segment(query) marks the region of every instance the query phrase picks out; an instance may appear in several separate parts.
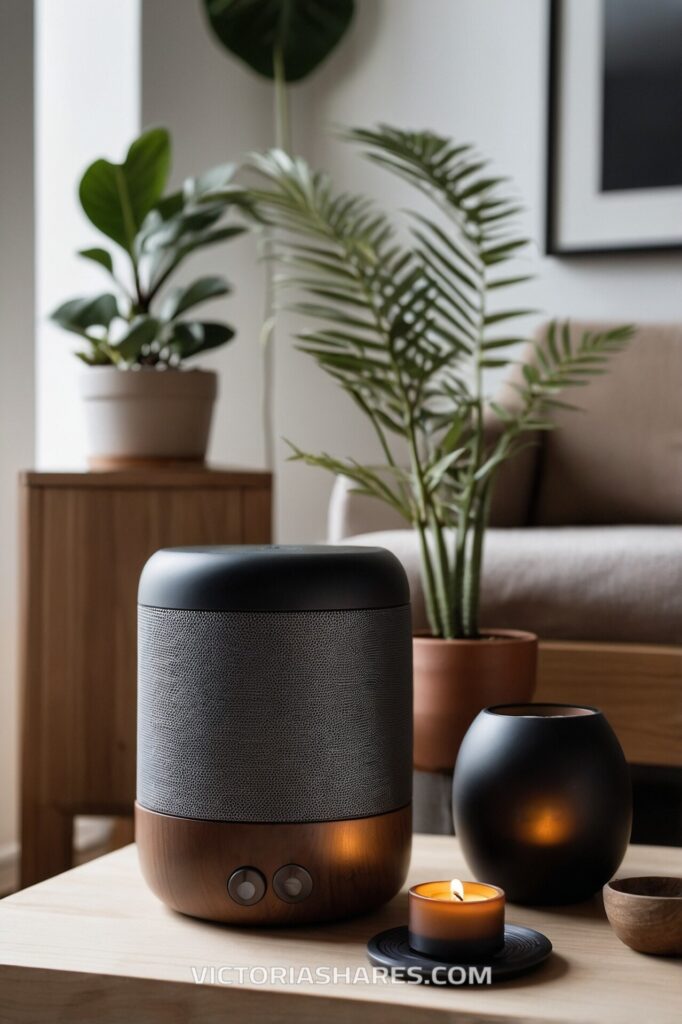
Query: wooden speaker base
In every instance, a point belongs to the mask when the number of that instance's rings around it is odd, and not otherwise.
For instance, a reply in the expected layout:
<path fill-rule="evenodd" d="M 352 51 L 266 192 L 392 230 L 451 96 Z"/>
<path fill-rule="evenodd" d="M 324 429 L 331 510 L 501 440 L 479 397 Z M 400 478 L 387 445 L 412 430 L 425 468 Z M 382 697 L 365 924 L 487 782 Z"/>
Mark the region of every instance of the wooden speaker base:
<path fill-rule="evenodd" d="M 279 824 L 221 822 L 183 818 L 153 812 L 135 803 L 136 840 L 143 875 L 151 890 L 172 909 L 192 916 L 239 925 L 289 925 L 335 920 L 368 912 L 390 900 L 401 888 L 408 870 L 411 848 L 411 806 L 373 817 L 326 822 Z M 288 903 L 277 896 L 271 883 L 276 870 L 291 863 L 307 869 L 314 883 L 310 895 L 299 903 Z M 250 906 L 238 905 L 227 892 L 227 882 L 233 872 L 242 867 L 256 868 L 263 876 L 267 887 L 262 900 Z"/>

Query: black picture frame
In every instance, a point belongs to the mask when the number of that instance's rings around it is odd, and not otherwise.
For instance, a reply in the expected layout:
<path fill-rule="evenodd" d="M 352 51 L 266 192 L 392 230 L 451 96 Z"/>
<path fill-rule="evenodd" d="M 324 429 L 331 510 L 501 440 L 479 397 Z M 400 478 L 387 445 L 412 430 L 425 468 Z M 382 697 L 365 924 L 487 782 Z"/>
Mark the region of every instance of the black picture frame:
<path fill-rule="evenodd" d="M 547 112 L 546 136 L 547 140 L 545 202 L 545 255 L 571 257 L 635 256 L 660 254 L 667 252 L 682 252 L 682 234 L 679 241 L 640 245 L 636 244 L 572 247 L 561 244 L 557 228 L 560 196 L 558 178 L 559 161 L 561 88 L 562 54 L 562 19 L 563 5 L 571 0 L 549 0 L 548 67 Z"/>

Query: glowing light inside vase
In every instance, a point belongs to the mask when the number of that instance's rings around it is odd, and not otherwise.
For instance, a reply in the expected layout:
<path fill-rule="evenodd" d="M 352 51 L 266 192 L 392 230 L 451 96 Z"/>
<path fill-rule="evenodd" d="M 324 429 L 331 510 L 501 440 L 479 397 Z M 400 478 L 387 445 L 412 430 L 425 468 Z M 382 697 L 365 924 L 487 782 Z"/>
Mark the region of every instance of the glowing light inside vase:
<path fill-rule="evenodd" d="M 561 804 L 538 803 L 528 807 L 521 817 L 519 823 L 522 838 L 527 842 L 545 846 L 555 845 L 565 842 L 571 838 L 575 827 L 574 816 L 566 806 Z"/>

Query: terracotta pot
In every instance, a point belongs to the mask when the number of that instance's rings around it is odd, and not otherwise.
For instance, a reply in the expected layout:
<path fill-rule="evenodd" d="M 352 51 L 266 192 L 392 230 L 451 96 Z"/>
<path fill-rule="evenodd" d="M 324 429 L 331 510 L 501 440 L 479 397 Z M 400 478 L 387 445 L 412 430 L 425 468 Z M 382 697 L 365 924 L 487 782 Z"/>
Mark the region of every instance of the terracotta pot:
<path fill-rule="evenodd" d="M 81 372 L 79 381 L 86 413 L 88 463 L 91 469 L 115 469 L 162 462 L 203 463 L 209 437 L 214 402 L 217 394 L 217 376 L 213 371 L 147 368 L 123 370 L 107 366 L 89 368 Z"/>
<path fill-rule="evenodd" d="M 476 640 L 449 640 L 416 636 L 413 643 L 414 669 L 414 765 L 417 769 L 435 772 L 452 772 L 463 736 L 476 716 L 483 708 L 496 704 L 529 702 L 533 696 L 536 682 L 537 638 L 534 634 L 512 630 L 486 630 L 483 638 Z"/>

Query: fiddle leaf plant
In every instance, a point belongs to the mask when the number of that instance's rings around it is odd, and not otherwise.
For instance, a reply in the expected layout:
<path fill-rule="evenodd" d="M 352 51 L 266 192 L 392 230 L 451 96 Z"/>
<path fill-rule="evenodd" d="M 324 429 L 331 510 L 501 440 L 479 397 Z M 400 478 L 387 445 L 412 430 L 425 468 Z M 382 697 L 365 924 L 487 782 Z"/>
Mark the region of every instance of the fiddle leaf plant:
<path fill-rule="evenodd" d="M 189 284 L 170 289 L 167 282 L 190 255 L 207 247 L 239 236 L 246 227 L 226 221 L 226 214 L 235 206 L 244 207 L 243 192 L 231 183 L 234 167 L 226 164 L 186 181 L 180 190 L 165 194 L 171 163 L 171 140 L 166 129 L 156 128 L 146 131 L 132 143 L 122 164 L 99 158 L 86 169 L 79 184 L 79 201 L 90 222 L 117 247 L 117 258 L 109 248 L 96 247 L 80 250 L 79 255 L 99 265 L 112 281 L 113 290 L 98 295 L 71 299 L 56 308 L 50 319 L 86 343 L 76 354 L 87 365 L 146 366 L 176 366 L 186 359 L 231 341 L 235 331 L 227 324 L 196 318 L 192 311 L 202 303 L 228 294 L 231 289 L 225 277 L 217 275 L 203 276 Z"/>
<path fill-rule="evenodd" d="M 379 470 L 354 460 L 293 448 L 293 458 L 351 478 L 358 492 L 378 498 L 396 510 L 417 531 L 427 611 L 433 637 L 478 639 L 480 576 L 490 497 L 497 470 L 539 431 L 552 428 L 551 411 L 564 404 L 558 396 L 564 389 L 582 386 L 625 346 L 633 330 L 628 326 L 574 337 L 568 324 L 551 324 L 545 344 L 534 343 L 532 357 L 522 366 L 513 406 L 503 407 L 489 400 L 484 383 L 485 370 L 515 362 L 513 347 L 521 339 L 513 324 L 529 311 L 499 300 L 528 276 L 506 266 L 527 246 L 514 227 L 517 207 L 472 148 L 431 132 L 410 132 L 382 125 L 376 130 L 355 129 L 346 134 L 375 164 L 409 183 L 431 201 L 430 212 L 408 211 L 406 229 L 399 232 L 392 219 L 365 196 L 335 191 L 328 176 L 278 150 L 250 159 L 263 182 L 249 192 L 256 209 L 277 231 L 277 257 L 283 270 L 278 283 L 297 297 L 285 304 L 314 323 L 299 336 L 299 344 L 344 390 L 369 419 L 380 442 L 386 465 Z M 496 429 L 485 429 L 491 415 Z"/>
<path fill-rule="evenodd" d="M 285 151 L 291 151 L 288 85 L 303 80 L 319 67 L 342 39 L 351 24 L 355 7 L 355 0 L 202 0 L 209 27 L 214 36 L 227 51 L 241 60 L 258 74 L 274 82 L 274 141 L 276 146 Z M 262 411 L 265 463 L 268 468 L 273 465 L 275 440 L 272 398 L 275 374 L 273 345 L 275 328 L 274 291 L 269 258 L 273 241 L 267 229 L 263 233 L 263 249 L 268 260 L 265 285 L 262 343 L 262 376 L 263 380 Z"/>
<path fill-rule="evenodd" d="M 295 82 L 307 77 L 328 55 L 336 46 L 348 28 L 354 12 L 354 0 L 204 0 L 204 6 L 211 28 L 224 47 L 241 59 L 262 76 L 275 80 L 280 70 L 286 81 Z"/>

